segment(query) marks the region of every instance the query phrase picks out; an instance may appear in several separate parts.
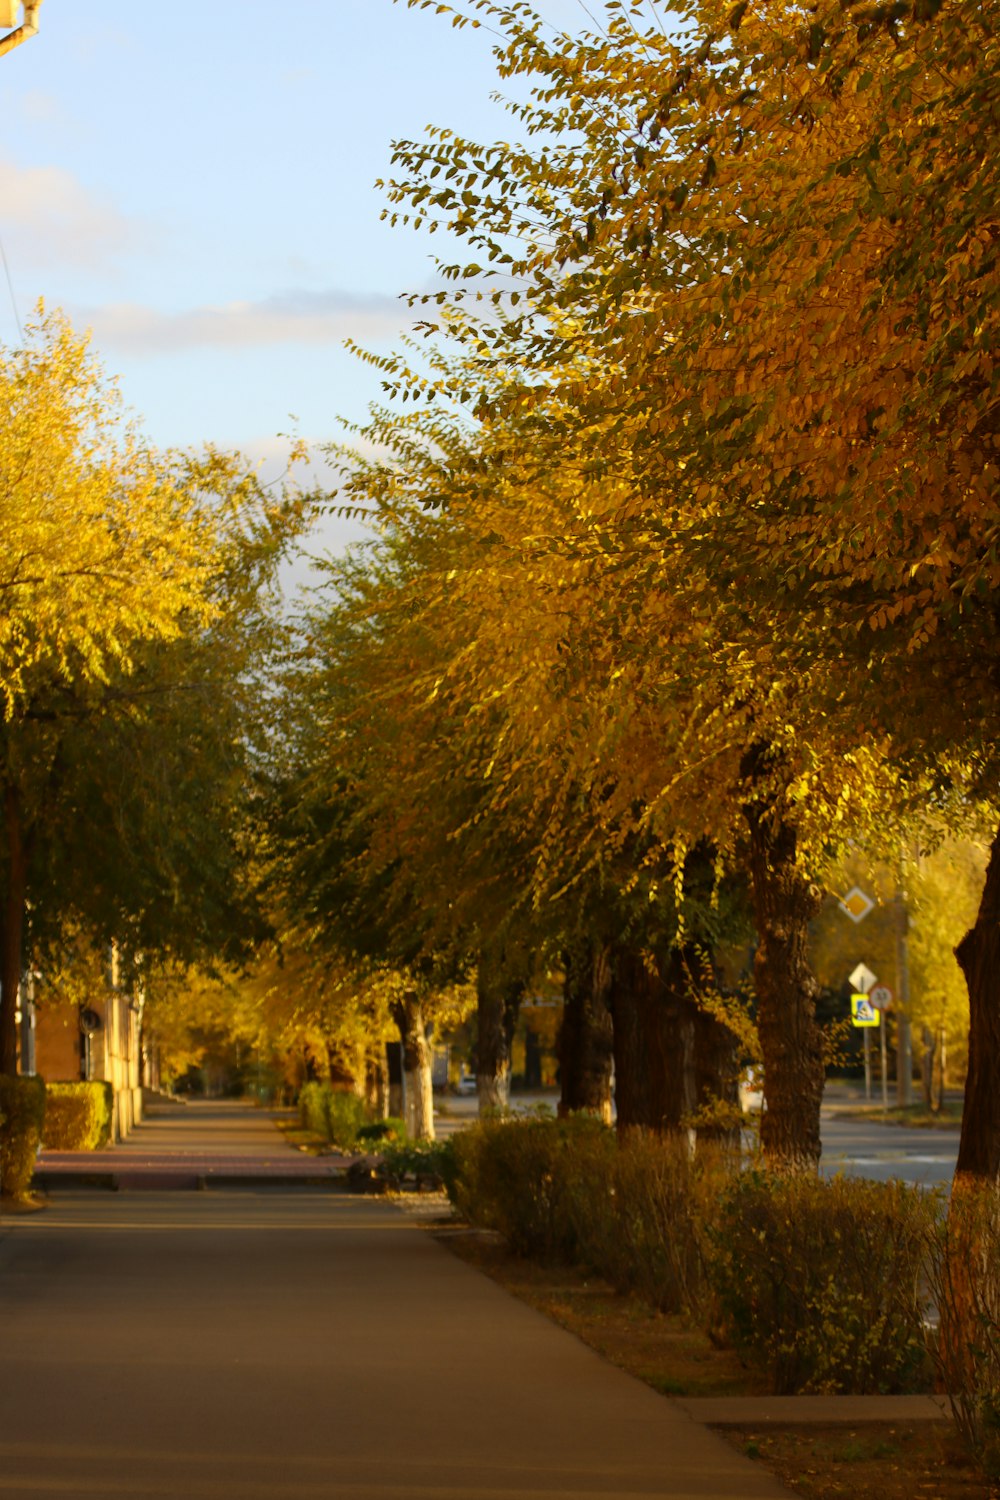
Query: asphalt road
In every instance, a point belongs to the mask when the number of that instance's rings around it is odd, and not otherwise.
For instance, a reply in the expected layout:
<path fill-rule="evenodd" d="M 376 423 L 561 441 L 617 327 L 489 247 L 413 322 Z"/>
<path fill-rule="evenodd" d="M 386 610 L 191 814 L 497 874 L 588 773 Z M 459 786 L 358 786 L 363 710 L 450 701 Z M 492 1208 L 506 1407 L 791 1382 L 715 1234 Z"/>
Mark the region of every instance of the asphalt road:
<path fill-rule="evenodd" d="M 869 1121 L 847 1120 L 825 1111 L 821 1122 L 823 1150 L 822 1168 L 829 1176 L 837 1172 L 881 1180 L 895 1178 L 929 1187 L 948 1187 L 953 1176 L 959 1143 L 959 1129 L 917 1129 Z"/>
<path fill-rule="evenodd" d="M 393 1205 L 314 1189 L 189 1192 L 59 1191 L 44 1214 L 2 1220 L 0 1241 L 0 1496 L 204 1500 L 509 1500 L 631 1500 L 655 1496 L 667 1500 L 778 1500 L 786 1493 L 776 1481 L 664 1398 L 609 1366 L 585 1346 L 454 1257 Z"/>

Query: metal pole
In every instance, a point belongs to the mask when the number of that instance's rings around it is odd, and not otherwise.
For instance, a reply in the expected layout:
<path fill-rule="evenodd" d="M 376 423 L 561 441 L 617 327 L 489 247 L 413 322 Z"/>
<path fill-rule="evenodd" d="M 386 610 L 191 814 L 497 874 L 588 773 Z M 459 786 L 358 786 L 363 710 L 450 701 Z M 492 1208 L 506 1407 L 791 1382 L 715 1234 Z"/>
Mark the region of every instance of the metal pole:
<path fill-rule="evenodd" d="M 870 1029 L 866 1027 L 863 1031 L 863 1046 L 864 1062 L 865 1092 L 866 1102 L 871 1103 L 871 1060 Z"/>
<path fill-rule="evenodd" d="M 896 904 L 897 1050 L 897 1103 L 901 1106 L 909 1106 L 912 1102 L 912 1045 L 909 1015 L 909 979 L 907 934 L 909 925 L 905 891 L 902 885 L 902 861 L 895 900 Z"/>
<path fill-rule="evenodd" d="M 879 1021 L 881 1065 L 881 1080 L 882 1106 L 884 1111 L 888 1111 L 888 1071 L 886 1033 L 886 1013 L 882 1010 Z"/>

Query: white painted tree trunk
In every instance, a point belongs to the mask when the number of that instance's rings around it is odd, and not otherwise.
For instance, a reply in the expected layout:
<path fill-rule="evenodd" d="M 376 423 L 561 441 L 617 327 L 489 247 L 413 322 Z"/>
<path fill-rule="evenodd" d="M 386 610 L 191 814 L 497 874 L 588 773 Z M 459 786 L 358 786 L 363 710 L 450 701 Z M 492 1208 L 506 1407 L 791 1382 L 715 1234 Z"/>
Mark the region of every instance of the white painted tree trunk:
<path fill-rule="evenodd" d="M 435 1139 L 433 1112 L 432 1063 L 420 999 L 415 991 L 409 991 L 405 996 L 400 1011 L 400 1027 L 403 1045 L 405 1079 L 406 1125 L 411 1139 L 427 1141 Z"/>
<path fill-rule="evenodd" d="M 407 1083 L 408 1129 L 411 1137 L 417 1140 L 431 1141 L 435 1139 L 433 1108 L 432 1075 L 429 1048 L 424 1037 L 420 1048 L 421 1058 L 418 1067 L 407 1073 Z"/>
<path fill-rule="evenodd" d="M 508 1110 L 510 1099 L 510 1076 L 508 1063 L 504 1059 L 499 1072 L 481 1073 L 477 1074 L 479 1112 L 481 1116 Z"/>

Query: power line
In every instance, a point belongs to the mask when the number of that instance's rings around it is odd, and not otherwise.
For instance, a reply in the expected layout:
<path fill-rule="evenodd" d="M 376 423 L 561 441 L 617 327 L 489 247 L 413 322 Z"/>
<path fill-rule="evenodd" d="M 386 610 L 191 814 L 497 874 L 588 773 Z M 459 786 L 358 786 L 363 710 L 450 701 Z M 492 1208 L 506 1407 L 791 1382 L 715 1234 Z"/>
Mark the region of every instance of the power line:
<path fill-rule="evenodd" d="M 15 296 L 13 284 L 5 249 L 2 238 L 0 236 L 0 257 L 2 261 L 15 322 L 21 344 L 24 344 L 24 334 Z"/>

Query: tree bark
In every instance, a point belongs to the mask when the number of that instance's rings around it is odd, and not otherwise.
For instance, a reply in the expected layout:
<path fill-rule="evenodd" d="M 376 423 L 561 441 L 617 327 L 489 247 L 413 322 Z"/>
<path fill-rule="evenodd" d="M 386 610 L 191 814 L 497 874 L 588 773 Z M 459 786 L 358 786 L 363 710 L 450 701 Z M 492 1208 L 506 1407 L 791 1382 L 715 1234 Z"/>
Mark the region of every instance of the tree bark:
<path fill-rule="evenodd" d="M 13 1075 L 17 1073 L 18 1055 L 16 1014 L 21 977 L 26 903 L 29 842 L 24 826 L 19 794 L 13 786 L 7 785 L 4 791 L 4 822 L 7 848 L 6 877 L 0 920 L 0 1074 Z"/>
<path fill-rule="evenodd" d="M 613 1025 L 608 1003 L 612 982 L 610 955 L 607 948 L 582 937 L 568 947 L 564 955 L 564 1006 L 558 1041 L 561 1093 L 559 1108 L 560 1117 L 577 1111 L 595 1114 L 609 1124 L 612 1118 L 611 1091 L 613 1052 Z"/>
<path fill-rule="evenodd" d="M 821 905 L 821 892 L 799 871 L 795 830 L 773 807 L 757 802 L 743 809 L 750 835 L 750 860 L 757 945 L 754 966 L 758 1027 L 764 1071 L 764 1105 L 761 1122 L 761 1147 L 770 1166 L 784 1170 L 814 1170 L 821 1158 L 820 1113 L 825 1074 L 822 1035 L 814 1014 L 818 987 L 808 959 L 808 926 Z"/>
<path fill-rule="evenodd" d="M 661 1133 L 681 1130 L 684 1118 L 695 1109 L 694 1062 L 695 1004 L 689 992 L 690 980 L 683 951 L 674 948 L 664 959 L 634 950 L 622 949 L 615 951 L 611 997 L 615 1069 L 615 1100 L 619 1130 L 635 1126 Z"/>
<path fill-rule="evenodd" d="M 525 986 L 523 979 L 510 973 L 504 962 L 503 955 L 486 946 L 480 951 L 477 973 L 477 1081 L 480 1115 L 504 1110 L 510 1105 L 510 1063 L 511 1043 Z"/>
<path fill-rule="evenodd" d="M 954 950 L 967 984 L 970 1004 L 968 1067 L 962 1125 L 956 1171 L 956 1183 L 962 1180 L 994 1184 L 1000 1179 L 1000 828 L 993 839 L 982 896 L 975 923 Z"/>
<path fill-rule="evenodd" d="M 365 1100 L 375 1119 L 385 1119 L 389 1113 L 389 1071 L 384 1042 L 368 1050 L 364 1066 L 364 1094 Z"/>
<path fill-rule="evenodd" d="M 740 1144 L 739 1107 L 739 1078 L 740 1046 L 731 1030 L 712 1013 L 698 1007 L 694 1020 L 694 1084 L 698 1107 L 707 1113 L 706 1121 L 697 1125 L 697 1139 L 701 1142 L 710 1142 L 736 1149 Z M 729 1107 L 721 1109 L 712 1106 Z"/>
<path fill-rule="evenodd" d="M 435 1140 L 433 1108 L 431 1053 L 426 1034 L 421 1001 L 416 991 L 406 991 L 402 1000 L 393 1005 L 394 1017 L 400 1033 L 405 1081 L 405 1121 L 408 1133 L 415 1140 Z"/>

